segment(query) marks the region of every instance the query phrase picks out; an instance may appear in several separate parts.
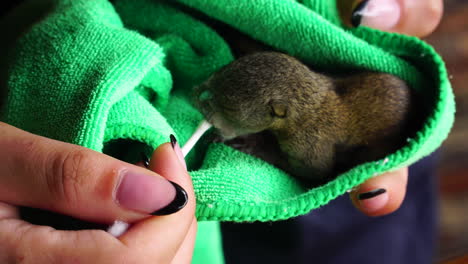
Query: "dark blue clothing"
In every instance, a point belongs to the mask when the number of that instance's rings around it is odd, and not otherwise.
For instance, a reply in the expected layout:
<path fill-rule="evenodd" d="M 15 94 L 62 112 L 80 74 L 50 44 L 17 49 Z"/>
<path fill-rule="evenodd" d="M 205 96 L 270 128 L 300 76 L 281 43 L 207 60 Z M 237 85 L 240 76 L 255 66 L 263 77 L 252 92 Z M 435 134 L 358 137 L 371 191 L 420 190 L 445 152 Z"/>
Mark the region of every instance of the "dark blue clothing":
<path fill-rule="evenodd" d="M 354 208 L 350 201 L 348 195 L 343 195 L 322 208 L 317 209 L 306 215 L 285 221 L 266 223 L 223 223 L 222 227 L 225 258 L 227 264 L 269 263 L 331 263 L 357 263 L 402 264 L 431 263 L 435 245 L 436 211 L 435 165 L 436 157 L 432 155 L 410 167 L 408 190 L 404 201 L 400 209 L 390 215 L 373 218 L 365 216 Z"/>

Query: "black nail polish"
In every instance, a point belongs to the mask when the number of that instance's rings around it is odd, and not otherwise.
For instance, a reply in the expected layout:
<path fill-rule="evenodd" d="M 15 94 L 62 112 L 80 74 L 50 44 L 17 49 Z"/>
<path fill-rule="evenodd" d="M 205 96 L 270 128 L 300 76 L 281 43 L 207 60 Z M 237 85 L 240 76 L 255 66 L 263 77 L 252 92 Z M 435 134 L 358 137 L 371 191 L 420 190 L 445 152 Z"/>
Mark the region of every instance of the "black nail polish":
<path fill-rule="evenodd" d="M 359 200 L 363 200 L 372 198 L 377 196 L 386 192 L 386 190 L 381 188 L 380 189 L 376 189 L 368 192 L 359 194 L 358 197 Z"/>
<path fill-rule="evenodd" d="M 354 27 L 358 27 L 361 24 L 362 16 L 360 13 L 365 7 L 368 4 L 369 0 L 364 0 L 358 4 L 352 13 L 351 18 L 351 23 Z"/>
<path fill-rule="evenodd" d="M 158 216 L 167 215 L 174 213 L 180 210 L 185 207 L 186 203 L 187 205 L 188 197 L 187 192 L 179 185 L 171 181 L 168 181 L 175 187 L 176 193 L 176 195 L 173 201 L 165 207 L 158 210 L 152 213 L 152 215 Z"/>
<path fill-rule="evenodd" d="M 149 158 L 142 152 L 140 153 L 143 164 L 146 168 L 149 168 Z"/>
<path fill-rule="evenodd" d="M 177 140 L 173 134 L 170 135 L 170 140 L 172 148 L 174 148 L 177 143 Z"/>

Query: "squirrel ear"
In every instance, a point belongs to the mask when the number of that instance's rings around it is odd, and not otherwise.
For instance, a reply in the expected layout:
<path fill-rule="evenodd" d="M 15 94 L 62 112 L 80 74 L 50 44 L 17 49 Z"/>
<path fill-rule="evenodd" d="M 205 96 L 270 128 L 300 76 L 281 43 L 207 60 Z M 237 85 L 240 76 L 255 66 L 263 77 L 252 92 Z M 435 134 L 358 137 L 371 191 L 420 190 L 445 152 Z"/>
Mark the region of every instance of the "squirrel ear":
<path fill-rule="evenodd" d="M 276 101 L 271 101 L 270 104 L 272 112 L 272 116 L 276 116 L 277 117 L 282 118 L 286 117 L 287 113 L 287 107 L 284 103 Z"/>

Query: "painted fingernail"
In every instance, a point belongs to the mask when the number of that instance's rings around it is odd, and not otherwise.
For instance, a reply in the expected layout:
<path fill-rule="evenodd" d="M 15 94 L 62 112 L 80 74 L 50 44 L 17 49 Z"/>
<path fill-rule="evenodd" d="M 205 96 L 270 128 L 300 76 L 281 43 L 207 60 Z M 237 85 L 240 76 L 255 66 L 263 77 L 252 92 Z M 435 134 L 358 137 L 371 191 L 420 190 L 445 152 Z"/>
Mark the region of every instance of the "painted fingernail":
<path fill-rule="evenodd" d="M 177 140 L 173 134 L 172 135 L 171 133 L 170 138 L 171 145 L 175 152 L 179 160 L 183 165 L 186 169 L 187 168 L 183 153 L 177 141 Z"/>
<path fill-rule="evenodd" d="M 385 189 L 379 188 L 381 189 L 376 189 L 368 192 L 362 193 L 361 192 L 358 196 L 359 203 L 362 209 L 364 209 L 369 212 L 373 212 L 378 210 L 385 206 L 388 201 L 388 194 Z"/>
<path fill-rule="evenodd" d="M 356 27 L 361 25 L 381 30 L 389 30 L 393 28 L 398 22 L 400 18 L 401 11 L 401 7 L 397 0 L 362 0 L 356 7 L 353 12 L 351 17 L 351 21 L 352 25 Z"/>
<path fill-rule="evenodd" d="M 140 154 L 143 165 L 145 168 L 149 168 L 149 158 L 144 154 L 146 153 L 141 152 L 141 154 Z"/>
<path fill-rule="evenodd" d="M 181 187 L 176 184 L 161 177 L 153 175 L 149 175 L 127 171 L 123 176 L 117 187 L 115 198 L 117 203 L 121 206 L 128 209 L 145 213 L 156 215 L 160 215 L 173 213 L 183 208 L 187 201 L 187 197 L 186 193 Z"/>
<path fill-rule="evenodd" d="M 168 215 L 176 212 L 180 210 L 185 207 L 186 203 L 187 205 L 188 197 L 187 192 L 179 185 L 171 181 L 170 182 L 174 187 L 176 191 L 176 194 L 174 199 L 170 204 L 165 207 L 160 209 L 160 210 L 153 212 L 152 215 L 160 215 L 158 216 L 164 215 Z"/>

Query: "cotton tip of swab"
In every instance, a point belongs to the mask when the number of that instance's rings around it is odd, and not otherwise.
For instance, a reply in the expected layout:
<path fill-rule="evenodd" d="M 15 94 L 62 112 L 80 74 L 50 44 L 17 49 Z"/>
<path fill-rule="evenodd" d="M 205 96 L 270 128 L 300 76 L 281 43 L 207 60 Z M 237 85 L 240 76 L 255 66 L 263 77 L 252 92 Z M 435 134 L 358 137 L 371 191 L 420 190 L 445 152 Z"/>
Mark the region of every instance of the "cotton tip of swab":
<path fill-rule="evenodd" d="M 108 234 L 109 232 L 113 237 L 118 237 L 125 233 L 128 229 L 129 228 L 129 224 L 125 222 L 117 220 L 107 229 Z"/>
<path fill-rule="evenodd" d="M 195 131 L 190 138 L 182 148 L 182 152 L 184 157 L 188 154 L 202 136 L 205 132 L 211 128 L 212 126 L 210 123 L 205 120 L 202 120 Z"/>

